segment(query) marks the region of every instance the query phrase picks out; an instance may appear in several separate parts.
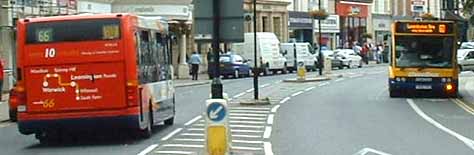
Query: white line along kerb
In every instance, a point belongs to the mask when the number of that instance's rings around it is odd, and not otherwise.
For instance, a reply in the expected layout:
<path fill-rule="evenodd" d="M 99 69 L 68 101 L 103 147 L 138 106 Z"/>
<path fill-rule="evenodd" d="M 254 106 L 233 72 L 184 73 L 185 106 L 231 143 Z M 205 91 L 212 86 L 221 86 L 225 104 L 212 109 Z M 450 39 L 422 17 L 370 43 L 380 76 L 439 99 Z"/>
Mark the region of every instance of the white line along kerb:
<path fill-rule="evenodd" d="M 441 124 L 437 122 L 433 119 L 427 115 L 416 105 L 412 99 L 407 99 L 407 101 L 414 111 L 424 119 L 431 124 L 445 132 L 455 137 L 466 144 L 467 146 L 473 150 L 474 150 L 474 141 L 455 132 L 446 127 Z"/>
<path fill-rule="evenodd" d="M 280 101 L 280 104 L 286 103 L 289 99 L 290 101 L 290 97 L 288 97 L 284 98 L 284 99 Z"/>
<path fill-rule="evenodd" d="M 300 92 L 297 92 L 291 95 L 293 97 L 297 96 L 303 93 L 303 91 L 298 91 Z"/>
<path fill-rule="evenodd" d="M 267 124 L 272 125 L 274 120 L 274 114 L 270 114 L 268 117 L 267 122 Z"/>
<path fill-rule="evenodd" d="M 176 129 L 172 132 L 170 133 L 166 136 L 161 139 L 161 141 L 166 141 L 167 140 L 182 130 L 184 129 L 182 128 L 178 128 Z"/>
<path fill-rule="evenodd" d="M 306 89 L 304 90 L 306 91 L 310 91 L 316 88 L 317 87 L 312 86 L 314 87 L 310 87 Z"/>
<path fill-rule="evenodd" d="M 264 142 L 264 149 L 265 155 L 274 155 L 273 151 L 272 150 L 272 144 L 269 142 Z"/>
<path fill-rule="evenodd" d="M 199 115 L 197 116 L 184 124 L 186 126 L 188 126 L 192 124 L 198 120 L 202 118 L 202 115 Z"/>
<path fill-rule="evenodd" d="M 272 130 L 272 127 L 268 126 L 264 128 L 266 129 L 265 130 L 264 133 L 263 138 L 267 139 L 270 138 Z"/>
<path fill-rule="evenodd" d="M 238 98 L 246 94 L 246 92 L 241 92 L 243 93 L 240 93 L 234 96 L 233 98 Z"/>
<path fill-rule="evenodd" d="M 157 147 L 158 147 L 158 144 L 155 144 L 151 145 L 144 150 L 137 154 L 138 155 L 146 155 L 147 154 Z"/>
<path fill-rule="evenodd" d="M 276 113 L 278 109 L 279 109 L 281 105 L 278 105 L 274 106 L 271 110 L 272 113 Z"/>

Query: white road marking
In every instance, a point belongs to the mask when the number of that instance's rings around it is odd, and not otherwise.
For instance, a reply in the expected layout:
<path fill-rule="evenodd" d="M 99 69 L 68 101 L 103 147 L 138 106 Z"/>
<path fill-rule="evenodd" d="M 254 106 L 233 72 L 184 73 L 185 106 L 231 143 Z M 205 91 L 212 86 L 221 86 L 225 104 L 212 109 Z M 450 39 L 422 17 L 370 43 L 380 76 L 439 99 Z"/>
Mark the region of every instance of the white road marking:
<path fill-rule="evenodd" d="M 325 82 L 318 85 L 320 87 L 325 86 L 331 84 L 329 82 Z"/>
<path fill-rule="evenodd" d="M 290 97 L 288 97 L 284 98 L 284 99 L 280 101 L 280 104 L 282 104 L 288 101 L 289 99 L 290 101 Z"/>
<path fill-rule="evenodd" d="M 355 75 L 349 76 L 349 78 L 353 78 L 362 77 L 364 75 L 360 74 Z"/>
<path fill-rule="evenodd" d="M 272 130 L 272 127 L 268 126 L 265 128 L 265 129 L 264 133 L 263 138 L 267 139 L 270 138 Z"/>
<path fill-rule="evenodd" d="M 190 129 L 186 129 L 189 131 L 204 131 L 204 128 L 188 128 Z"/>
<path fill-rule="evenodd" d="M 253 88 L 246 90 L 247 93 L 249 93 L 253 91 L 255 89 Z"/>
<path fill-rule="evenodd" d="M 196 124 L 191 125 L 193 126 L 204 126 L 204 124 L 203 123 L 200 123 Z"/>
<path fill-rule="evenodd" d="M 229 116 L 244 116 L 259 117 L 264 117 L 268 115 L 264 114 L 258 114 L 244 113 L 230 113 Z"/>
<path fill-rule="evenodd" d="M 314 87 L 310 87 L 306 89 L 304 90 L 306 91 L 310 91 L 316 88 L 317 87 L 312 86 Z"/>
<path fill-rule="evenodd" d="M 189 155 L 193 154 L 193 152 L 181 151 L 157 151 L 154 153 L 161 154 L 172 154 L 185 155 Z"/>
<path fill-rule="evenodd" d="M 182 141 L 197 142 L 204 142 L 205 140 L 201 138 L 194 139 L 182 138 L 177 138 L 172 140 L 178 141 Z"/>
<path fill-rule="evenodd" d="M 269 111 L 265 111 L 253 110 L 230 110 L 230 113 L 255 113 L 266 114 L 270 113 Z"/>
<path fill-rule="evenodd" d="M 267 122 L 267 124 L 272 125 L 274 120 L 274 114 L 270 114 L 268 117 Z"/>
<path fill-rule="evenodd" d="M 243 130 L 235 129 L 231 129 L 231 132 L 242 133 L 261 133 L 264 131 L 254 130 Z"/>
<path fill-rule="evenodd" d="M 260 129 L 265 127 L 263 126 L 249 125 L 242 125 L 230 124 L 232 125 L 228 125 L 232 128 L 249 128 Z"/>
<path fill-rule="evenodd" d="M 201 116 L 203 115 L 199 115 L 197 116 L 184 124 L 184 126 L 188 126 L 192 124 L 203 117 Z"/>
<path fill-rule="evenodd" d="M 229 121 L 230 123 L 237 124 L 264 124 L 267 122 L 255 121 L 234 121 L 233 120 Z"/>
<path fill-rule="evenodd" d="M 338 78 L 340 79 L 336 79 L 335 82 L 339 82 L 344 80 L 344 78 Z"/>
<path fill-rule="evenodd" d="M 457 139 L 461 141 L 466 145 L 473 150 L 474 150 L 474 141 L 455 132 L 446 127 L 441 124 L 437 122 L 433 119 L 427 115 L 416 105 L 412 99 L 407 99 L 407 101 L 415 112 L 424 119 L 428 122 L 434 126 L 451 135 L 452 136 L 456 137 Z"/>
<path fill-rule="evenodd" d="M 391 155 L 391 154 L 380 151 L 370 148 L 365 148 L 354 154 L 355 155 L 364 155 L 368 153 L 374 153 L 380 155 Z"/>
<path fill-rule="evenodd" d="M 158 147 L 158 144 L 154 144 L 149 146 L 148 147 L 136 155 L 146 155 L 147 154 L 157 147 Z"/>
<path fill-rule="evenodd" d="M 234 98 L 238 98 L 246 94 L 246 92 L 243 92 L 238 94 L 234 96 L 232 97 Z"/>
<path fill-rule="evenodd" d="M 262 144 L 265 142 L 261 141 L 254 141 L 240 140 L 232 140 L 233 143 L 238 143 L 253 144 Z"/>
<path fill-rule="evenodd" d="M 177 147 L 181 148 L 185 147 L 190 148 L 204 148 L 204 146 L 202 145 L 194 145 L 180 144 L 164 144 L 163 147 Z"/>
<path fill-rule="evenodd" d="M 269 142 L 264 142 L 264 149 L 265 155 L 274 155 L 273 151 L 272 150 L 272 144 Z"/>
<path fill-rule="evenodd" d="M 467 112 L 471 114 L 472 115 L 474 115 L 474 109 L 470 107 L 460 100 L 458 99 L 452 99 L 452 101 Z"/>
<path fill-rule="evenodd" d="M 275 84 L 278 84 L 282 82 L 282 80 L 278 80 L 280 81 L 276 81 Z"/>
<path fill-rule="evenodd" d="M 262 88 L 266 87 L 270 85 L 268 82 L 267 84 L 261 85 L 260 88 Z"/>
<path fill-rule="evenodd" d="M 239 150 L 255 151 L 263 150 L 261 149 L 263 148 L 249 147 L 245 147 L 233 146 L 232 149 Z"/>
<path fill-rule="evenodd" d="M 249 120 L 260 121 L 264 121 L 267 119 L 265 118 L 260 118 L 246 117 L 231 117 L 233 116 L 229 117 L 231 120 Z"/>
<path fill-rule="evenodd" d="M 184 136 L 204 136 L 204 134 L 202 133 L 184 133 L 180 135 Z"/>
<path fill-rule="evenodd" d="M 6 122 L 4 123 L 0 123 L 0 128 L 8 127 L 9 126 L 14 124 L 14 122 Z"/>
<path fill-rule="evenodd" d="M 230 110 L 270 110 L 270 108 L 265 108 L 251 107 L 232 107 L 234 108 L 230 108 Z"/>
<path fill-rule="evenodd" d="M 298 91 L 300 92 L 297 92 L 291 95 L 293 97 L 297 96 L 303 93 L 303 91 Z"/>
<path fill-rule="evenodd" d="M 277 106 L 274 106 L 271 110 L 272 113 L 276 113 L 277 111 L 280 107 L 280 105 L 275 105 Z"/>
<path fill-rule="evenodd" d="M 166 141 L 167 140 L 182 130 L 184 129 L 182 128 L 178 128 L 176 129 L 170 133 L 166 136 L 161 139 L 161 141 Z"/>
<path fill-rule="evenodd" d="M 261 138 L 261 136 L 257 135 L 247 135 L 233 134 L 232 137 L 248 138 Z"/>

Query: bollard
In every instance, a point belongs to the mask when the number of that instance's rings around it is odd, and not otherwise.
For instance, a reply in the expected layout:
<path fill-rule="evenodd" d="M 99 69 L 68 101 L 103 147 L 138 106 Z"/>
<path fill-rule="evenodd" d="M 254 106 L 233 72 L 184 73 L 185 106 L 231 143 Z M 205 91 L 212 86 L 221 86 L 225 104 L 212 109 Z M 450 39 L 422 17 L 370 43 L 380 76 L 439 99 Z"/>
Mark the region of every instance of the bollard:
<path fill-rule="evenodd" d="M 230 130 L 228 120 L 228 115 L 229 111 L 227 105 L 227 99 L 210 99 L 206 101 L 206 111 L 205 115 L 206 121 L 206 128 L 205 133 L 206 135 L 205 148 L 208 155 L 225 155 L 229 153 L 230 147 L 230 140 L 231 142 L 230 134 Z"/>
<path fill-rule="evenodd" d="M 298 62 L 297 70 L 298 80 L 305 80 L 306 78 L 306 70 L 304 62 L 300 61 L 301 62 Z"/>

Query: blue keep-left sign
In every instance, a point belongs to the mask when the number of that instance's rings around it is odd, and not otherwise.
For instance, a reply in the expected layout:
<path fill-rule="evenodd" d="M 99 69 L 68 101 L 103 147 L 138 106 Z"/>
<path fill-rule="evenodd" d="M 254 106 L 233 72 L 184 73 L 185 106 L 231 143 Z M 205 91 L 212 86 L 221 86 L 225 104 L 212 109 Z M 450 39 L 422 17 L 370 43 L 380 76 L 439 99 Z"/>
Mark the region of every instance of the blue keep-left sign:
<path fill-rule="evenodd" d="M 214 102 L 210 104 L 207 109 L 207 115 L 210 120 L 214 122 L 218 122 L 222 121 L 225 117 L 227 113 L 226 109 L 223 104 L 216 102 Z"/>

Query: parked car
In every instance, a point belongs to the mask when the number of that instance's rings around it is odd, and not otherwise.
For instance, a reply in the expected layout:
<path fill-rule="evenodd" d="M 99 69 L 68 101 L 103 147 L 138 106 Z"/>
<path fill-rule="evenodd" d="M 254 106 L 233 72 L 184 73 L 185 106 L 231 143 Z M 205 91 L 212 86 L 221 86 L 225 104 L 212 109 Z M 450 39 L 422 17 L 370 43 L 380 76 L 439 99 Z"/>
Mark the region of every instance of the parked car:
<path fill-rule="evenodd" d="M 344 66 L 348 68 L 357 67 L 362 67 L 362 59 L 354 50 L 350 49 L 337 49 L 336 51 L 335 49 L 336 56 L 341 58 L 343 65 Z"/>
<path fill-rule="evenodd" d="M 310 43 L 305 42 L 303 43 L 282 43 L 280 44 L 280 48 L 283 54 L 287 60 L 286 65 L 287 69 L 290 73 L 297 70 L 297 64 L 294 62 L 304 62 L 307 71 L 315 71 L 317 68 L 317 60 L 314 56 L 314 50 L 311 45 Z M 295 61 L 295 57 L 296 55 L 296 59 Z M 295 49 L 296 46 L 296 51 Z"/>
<path fill-rule="evenodd" d="M 250 77 L 252 72 L 251 68 L 249 64 L 250 61 L 245 59 L 241 56 L 236 54 L 223 54 L 225 55 L 220 55 L 220 60 L 219 58 L 220 64 L 219 68 L 220 70 L 220 75 L 225 77 L 226 79 L 230 76 L 235 77 L 233 78 L 246 77 Z M 216 70 L 212 66 L 211 64 L 207 72 L 211 75 Z"/>
<path fill-rule="evenodd" d="M 469 49 L 463 48 L 465 49 L 459 49 L 457 53 L 458 65 L 460 71 L 474 71 L 474 47 L 473 49 Z"/>
<path fill-rule="evenodd" d="M 331 61 L 331 66 L 332 68 L 336 68 L 343 69 L 344 67 L 343 61 L 341 57 L 337 55 L 334 51 L 328 50 L 322 50 L 323 55 L 325 58 L 329 58 Z"/>

